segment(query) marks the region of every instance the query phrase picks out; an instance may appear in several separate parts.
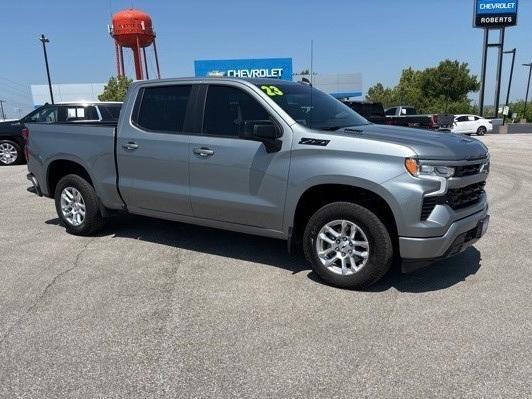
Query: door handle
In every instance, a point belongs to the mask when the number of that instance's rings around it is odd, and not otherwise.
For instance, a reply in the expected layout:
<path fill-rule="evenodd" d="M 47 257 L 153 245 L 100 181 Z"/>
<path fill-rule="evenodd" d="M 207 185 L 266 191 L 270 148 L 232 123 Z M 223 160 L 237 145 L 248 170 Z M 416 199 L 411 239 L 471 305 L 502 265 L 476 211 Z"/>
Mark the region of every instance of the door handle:
<path fill-rule="evenodd" d="M 201 157 L 208 157 L 214 155 L 214 151 L 211 149 L 203 147 L 199 148 L 195 148 L 193 151 L 193 153 L 200 156 Z"/>
<path fill-rule="evenodd" d="M 139 148 L 139 145 L 137 143 L 133 142 L 128 142 L 128 143 L 123 145 L 122 147 L 127 150 L 134 150 Z"/>

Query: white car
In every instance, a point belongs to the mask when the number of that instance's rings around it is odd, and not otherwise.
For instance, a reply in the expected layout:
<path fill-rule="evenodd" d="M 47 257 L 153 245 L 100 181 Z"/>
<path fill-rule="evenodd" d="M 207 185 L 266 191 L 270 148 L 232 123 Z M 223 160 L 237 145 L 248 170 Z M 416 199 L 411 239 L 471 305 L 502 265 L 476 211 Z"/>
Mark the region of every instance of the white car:
<path fill-rule="evenodd" d="M 455 133 L 471 135 L 472 134 L 476 134 L 481 136 L 493 130 L 492 122 L 485 118 L 475 115 L 467 115 L 455 115 L 453 126 L 451 132 Z"/>

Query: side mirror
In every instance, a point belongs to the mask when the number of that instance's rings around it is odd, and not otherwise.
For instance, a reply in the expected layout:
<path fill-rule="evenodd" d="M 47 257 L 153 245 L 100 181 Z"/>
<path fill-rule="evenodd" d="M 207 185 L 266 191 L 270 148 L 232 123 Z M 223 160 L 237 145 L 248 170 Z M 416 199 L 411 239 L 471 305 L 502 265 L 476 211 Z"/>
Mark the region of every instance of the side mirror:
<path fill-rule="evenodd" d="M 273 122 L 266 122 L 262 123 L 253 125 L 253 131 L 252 136 L 257 139 L 261 140 L 274 140 L 280 137 L 280 135 L 277 128 Z"/>
<path fill-rule="evenodd" d="M 258 121 L 248 125 L 247 134 L 244 134 L 244 138 L 251 140 L 260 141 L 265 145 L 267 152 L 276 152 L 280 150 L 282 145 L 282 141 L 278 139 L 283 135 L 276 124 L 272 121 L 263 120 L 265 121 Z"/>

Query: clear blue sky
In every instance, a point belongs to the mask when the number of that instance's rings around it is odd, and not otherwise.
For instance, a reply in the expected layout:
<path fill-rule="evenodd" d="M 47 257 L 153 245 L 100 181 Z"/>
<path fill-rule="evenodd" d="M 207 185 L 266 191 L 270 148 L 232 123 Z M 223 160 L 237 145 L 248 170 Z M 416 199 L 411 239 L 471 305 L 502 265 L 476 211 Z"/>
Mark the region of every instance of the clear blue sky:
<path fill-rule="evenodd" d="M 151 14 L 157 35 L 162 77 L 192 76 L 194 59 L 274 57 L 293 57 L 295 71 L 309 67 L 309 40 L 314 39 L 315 57 L 314 68 L 317 73 L 337 73 L 359 72 L 363 74 L 364 90 L 379 81 L 386 85 L 395 85 L 404 67 L 422 68 L 434 65 L 446 57 L 469 63 L 473 73 L 480 75 L 482 31 L 472 28 L 473 0 L 348 0 L 322 1 L 270 0 L 264 1 L 148 0 L 93 0 L 89 1 L 63 0 L 45 1 L 29 0 L 5 1 L 0 14 L 0 32 L 2 37 L 0 71 L 0 98 L 7 100 L 5 107 L 8 115 L 14 116 L 16 106 L 26 111 L 31 103 L 29 84 L 46 84 L 41 45 L 38 38 L 42 32 L 50 38 L 49 57 L 53 83 L 77 83 L 104 82 L 115 72 L 113 43 L 106 32 L 111 13 L 133 5 Z M 532 3 L 528 0 L 521 0 L 518 27 L 507 29 L 506 48 L 518 47 L 512 98 L 525 98 L 526 70 L 520 64 L 532 61 Z M 493 103 L 495 57 L 494 48 L 491 53 L 486 103 Z M 506 89 L 510 59 L 509 55 L 505 62 L 503 91 Z"/>

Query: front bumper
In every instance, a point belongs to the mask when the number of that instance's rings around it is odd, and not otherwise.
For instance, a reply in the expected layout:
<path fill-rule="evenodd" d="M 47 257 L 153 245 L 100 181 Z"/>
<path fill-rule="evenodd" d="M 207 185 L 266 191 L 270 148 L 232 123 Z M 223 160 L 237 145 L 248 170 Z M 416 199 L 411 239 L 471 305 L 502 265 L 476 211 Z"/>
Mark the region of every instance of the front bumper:
<path fill-rule="evenodd" d="M 489 222 L 488 207 L 486 206 L 483 210 L 453 223 L 443 236 L 425 238 L 399 237 L 399 243 L 400 255 L 403 260 L 403 271 L 407 272 L 415 270 L 437 260 L 453 256 L 463 251 L 468 247 L 472 245 L 485 234 Z"/>

